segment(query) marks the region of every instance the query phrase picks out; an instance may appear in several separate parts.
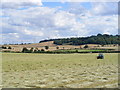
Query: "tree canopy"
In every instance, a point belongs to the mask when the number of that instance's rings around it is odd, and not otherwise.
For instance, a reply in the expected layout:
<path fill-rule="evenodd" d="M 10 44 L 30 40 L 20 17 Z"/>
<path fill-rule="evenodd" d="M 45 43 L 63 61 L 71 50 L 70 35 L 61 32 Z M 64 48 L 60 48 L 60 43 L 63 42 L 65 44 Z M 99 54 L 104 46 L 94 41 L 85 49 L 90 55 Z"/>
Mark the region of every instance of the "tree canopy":
<path fill-rule="evenodd" d="M 105 34 L 101 35 L 103 34 L 99 34 L 95 36 L 84 37 L 72 38 L 68 38 L 54 39 L 40 41 L 41 44 L 41 42 L 54 41 L 54 44 L 59 45 L 76 45 L 91 44 L 99 44 L 103 45 L 112 44 L 120 44 L 120 35 L 111 35 Z"/>

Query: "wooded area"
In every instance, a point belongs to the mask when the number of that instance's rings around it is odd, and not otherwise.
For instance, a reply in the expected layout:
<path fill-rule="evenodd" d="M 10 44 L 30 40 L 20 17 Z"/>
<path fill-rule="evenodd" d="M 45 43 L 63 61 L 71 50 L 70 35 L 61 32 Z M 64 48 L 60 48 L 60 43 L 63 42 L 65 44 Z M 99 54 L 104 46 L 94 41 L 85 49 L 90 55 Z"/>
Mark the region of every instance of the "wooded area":
<path fill-rule="evenodd" d="M 120 44 L 120 38 L 119 40 L 120 36 L 120 35 L 111 35 L 105 34 L 101 35 L 103 34 L 99 34 L 96 36 L 85 37 L 73 38 L 68 38 L 54 39 L 40 41 L 39 43 L 44 42 L 50 41 L 54 41 L 54 44 L 61 45 L 76 45 L 91 44 L 99 44 L 103 45 L 112 44 Z"/>

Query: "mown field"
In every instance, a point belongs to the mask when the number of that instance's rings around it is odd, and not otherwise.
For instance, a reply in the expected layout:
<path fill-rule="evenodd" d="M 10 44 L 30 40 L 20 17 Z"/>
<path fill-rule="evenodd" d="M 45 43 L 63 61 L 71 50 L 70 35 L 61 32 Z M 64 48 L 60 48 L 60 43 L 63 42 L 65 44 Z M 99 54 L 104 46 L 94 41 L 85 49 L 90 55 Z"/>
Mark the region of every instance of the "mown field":
<path fill-rule="evenodd" d="M 2 74 L 3 80 L 3 87 L 5 88 L 9 87 L 10 88 L 16 87 L 27 88 L 62 88 L 60 87 L 69 88 L 114 88 L 118 87 L 118 54 L 112 53 L 114 54 L 108 53 L 110 54 L 104 54 L 105 56 L 106 57 L 102 60 L 97 60 L 96 58 L 97 54 L 90 53 L 86 54 L 47 54 L 23 53 L 3 53 L 2 55 L 3 61 L 2 59 L 3 72 L 3 76 Z"/>

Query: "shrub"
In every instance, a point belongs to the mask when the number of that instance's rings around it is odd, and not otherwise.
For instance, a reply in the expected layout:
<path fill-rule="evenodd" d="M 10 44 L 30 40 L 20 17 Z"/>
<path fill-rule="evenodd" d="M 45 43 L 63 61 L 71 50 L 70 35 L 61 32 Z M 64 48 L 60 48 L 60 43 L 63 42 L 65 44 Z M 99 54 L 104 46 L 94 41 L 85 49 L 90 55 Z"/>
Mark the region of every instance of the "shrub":
<path fill-rule="evenodd" d="M 46 51 L 48 48 L 49 50 L 49 46 L 45 46 Z"/>
<path fill-rule="evenodd" d="M 85 49 L 88 48 L 88 45 L 85 45 L 84 47 Z"/>
<path fill-rule="evenodd" d="M 78 50 L 76 50 L 76 53 L 78 53 Z"/>
<path fill-rule="evenodd" d="M 46 51 L 43 49 L 41 49 L 41 51 Z"/>
<path fill-rule="evenodd" d="M 59 49 L 59 47 L 56 47 L 56 49 Z"/>
<path fill-rule="evenodd" d="M 2 45 L 2 49 L 7 49 L 7 47 L 3 46 Z"/>
<path fill-rule="evenodd" d="M 39 52 L 35 49 L 34 52 L 35 53 Z"/>
<path fill-rule="evenodd" d="M 24 53 L 26 53 L 30 51 L 31 50 L 28 50 L 25 46 L 22 51 Z"/>
<path fill-rule="evenodd" d="M 34 48 L 32 47 L 30 50 L 31 54 L 32 53 Z"/>
<path fill-rule="evenodd" d="M 12 49 L 9 45 L 8 49 Z"/>

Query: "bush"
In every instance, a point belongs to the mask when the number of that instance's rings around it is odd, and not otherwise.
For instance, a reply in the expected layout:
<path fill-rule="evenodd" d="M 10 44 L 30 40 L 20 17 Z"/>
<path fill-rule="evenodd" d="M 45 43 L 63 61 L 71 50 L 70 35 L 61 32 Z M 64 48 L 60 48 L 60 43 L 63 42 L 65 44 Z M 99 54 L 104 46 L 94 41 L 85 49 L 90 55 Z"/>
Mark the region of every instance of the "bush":
<path fill-rule="evenodd" d="M 29 50 L 28 50 L 25 46 L 22 51 L 23 53 L 27 53 L 31 51 Z"/>
<path fill-rule="evenodd" d="M 3 46 L 2 45 L 2 49 L 7 49 L 7 47 Z"/>
<path fill-rule="evenodd" d="M 78 50 L 76 50 L 76 53 L 78 53 Z"/>
<path fill-rule="evenodd" d="M 8 49 L 12 49 L 9 45 Z"/>
<path fill-rule="evenodd" d="M 59 49 L 59 47 L 56 47 L 56 49 Z"/>
<path fill-rule="evenodd" d="M 46 51 L 43 49 L 41 49 L 41 51 Z"/>
<path fill-rule="evenodd" d="M 34 53 L 37 53 L 39 51 L 35 50 L 34 49 Z"/>
<path fill-rule="evenodd" d="M 31 54 L 32 53 L 34 48 L 32 47 L 30 50 Z"/>
<path fill-rule="evenodd" d="M 46 51 L 48 48 L 49 50 L 49 46 L 45 46 Z"/>
<path fill-rule="evenodd" d="M 85 49 L 88 48 L 88 45 L 85 45 L 84 47 Z"/>

